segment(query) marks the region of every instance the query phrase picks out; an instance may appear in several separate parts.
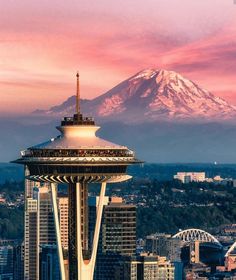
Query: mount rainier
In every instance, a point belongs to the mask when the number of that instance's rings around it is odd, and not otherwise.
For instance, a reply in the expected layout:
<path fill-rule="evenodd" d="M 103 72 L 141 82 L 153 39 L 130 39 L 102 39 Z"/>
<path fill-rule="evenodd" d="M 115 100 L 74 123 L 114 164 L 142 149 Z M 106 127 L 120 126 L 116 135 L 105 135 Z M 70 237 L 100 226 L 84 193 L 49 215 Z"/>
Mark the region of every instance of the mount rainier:
<path fill-rule="evenodd" d="M 215 121 L 230 120 L 236 118 L 236 107 L 230 104 L 221 98 L 215 96 L 195 83 L 185 78 L 179 74 L 173 71 L 148 69 L 142 71 L 122 82 L 104 94 L 91 100 L 82 100 L 82 110 L 85 115 L 92 116 L 100 120 L 109 120 L 120 121 L 128 123 L 137 123 L 159 121 L 164 120 L 187 121 L 195 120 L 196 121 Z M 46 111 L 36 111 L 35 114 L 42 114 L 48 116 L 68 116 L 74 113 L 75 96 L 73 96 L 60 105 L 53 107 Z"/>

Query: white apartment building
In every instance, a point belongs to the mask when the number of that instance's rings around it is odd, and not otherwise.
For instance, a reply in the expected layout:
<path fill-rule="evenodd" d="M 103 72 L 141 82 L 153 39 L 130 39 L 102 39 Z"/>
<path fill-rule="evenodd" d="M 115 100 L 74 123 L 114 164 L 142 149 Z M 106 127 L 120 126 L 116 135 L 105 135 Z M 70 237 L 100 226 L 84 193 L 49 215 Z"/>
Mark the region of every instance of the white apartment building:
<path fill-rule="evenodd" d="M 178 179 L 178 180 L 182 181 L 182 183 L 196 182 L 204 182 L 206 179 L 205 172 L 178 172 L 175 176 L 174 174 L 174 179 Z"/>

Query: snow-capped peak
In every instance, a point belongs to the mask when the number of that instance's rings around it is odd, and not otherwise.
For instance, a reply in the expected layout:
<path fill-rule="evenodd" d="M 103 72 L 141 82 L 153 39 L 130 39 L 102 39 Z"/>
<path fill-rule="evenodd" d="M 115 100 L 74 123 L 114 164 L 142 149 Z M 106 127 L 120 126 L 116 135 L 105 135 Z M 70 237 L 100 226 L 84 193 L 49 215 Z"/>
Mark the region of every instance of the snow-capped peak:
<path fill-rule="evenodd" d="M 94 116 L 98 118 L 120 120 L 127 122 L 140 122 L 162 120 L 205 120 L 209 121 L 216 120 L 226 120 L 236 118 L 236 107 L 231 105 L 221 98 L 216 96 L 200 87 L 195 83 L 188 79 L 173 71 L 169 71 L 160 69 L 145 69 L 121 83 L 106 93 L 90 101 L 86 101 L 82 107 L 83 112 L 93 112 Z M 57 111 L 53 113 L 59 114 L 59 110 L 63 114 L 68 111 L 68 115 L 72 113 L 71 108 L 65 104 L 56 107 Z M 49 110 L 49 114 L 56 110 Z"/>
<path fill-rule="evenodd" d="M 158 72 L 158 70 L 150 69 L 146 69 L 142 71 L 137 74 L 133 77 L 129 79 L 131 81 L 137 79 L 143 78 L 144 79 L 150 79 L 154 77 Z"/>

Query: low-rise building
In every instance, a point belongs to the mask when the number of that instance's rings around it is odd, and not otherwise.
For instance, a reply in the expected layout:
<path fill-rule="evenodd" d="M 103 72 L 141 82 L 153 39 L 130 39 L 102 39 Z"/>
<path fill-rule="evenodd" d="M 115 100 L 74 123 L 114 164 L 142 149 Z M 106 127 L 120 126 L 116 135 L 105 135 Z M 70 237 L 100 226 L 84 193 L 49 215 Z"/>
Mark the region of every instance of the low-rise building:
<path fill-rule="evenodd" d="M 121 260 L 119 264 L 116 268 L 114 278 L 116 280 L 157 280 L 155 279 L 164 280 L 175 280 L 175 268 L 173 264 L 164 257 L 156 256 L 158 255 L 152 255 L 144 254 L 139 256 L 124 256 Z"/>
<path fill-rule="evenodd" d="M 172 238 L 172 236 L 168 234 L 161 233 L 158 233 L 147 236 L 145 242 L 145 251 L 149 253 L 155 254 L 161 256 L 166 257 L 171 261 L 176 262 L 181 261 L 181 253 L 182 241 L 178 238 Z"/>
<path fill-rule="evenodd" d="M 178 172 L 175 176 L 174 174 L 174 179 L 180 180 L 183 183 L 189 183 L 194 181 L 195 182 L 204 182 L 206 178 L 205 173 L 206 172 Z"/>
<path fill-rule="evenodd" d="M 229 271 L 236 270 L 236 253 L 235 251 L 231 253 L 225 258 L 225 267 L 226 271 Z"/>

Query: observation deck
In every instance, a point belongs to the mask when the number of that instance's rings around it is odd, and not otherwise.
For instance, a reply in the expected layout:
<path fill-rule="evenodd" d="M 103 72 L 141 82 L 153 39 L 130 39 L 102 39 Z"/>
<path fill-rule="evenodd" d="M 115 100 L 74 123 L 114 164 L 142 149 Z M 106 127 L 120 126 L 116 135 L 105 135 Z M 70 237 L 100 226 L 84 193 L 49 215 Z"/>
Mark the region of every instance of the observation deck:
<path fill-rule="evenodd" d="M 27 165 L 30 173 L 27 179 L 41 181 L 66 183 L 85 182 L 117 181 L 119 177 L 119 181 L 130 179 L 130 176 L 126 175 L 127 166 L 133 164 L 141 162 L 135 158 L 134 152 L 125 147 L 107 141 L 96 136 L 96 133 L 100 127 L 95 125 L 93 118 L 85 118 L 80 114 L 76 114 L 72 117 L 67 117 L 63 118 L 59 127 L 57 127 L 61 134 L 55 138 L 35 146 L 31 147 L 26 150 L 21 152 L 22 157 L 13 162 L 17 163 Z"/>

